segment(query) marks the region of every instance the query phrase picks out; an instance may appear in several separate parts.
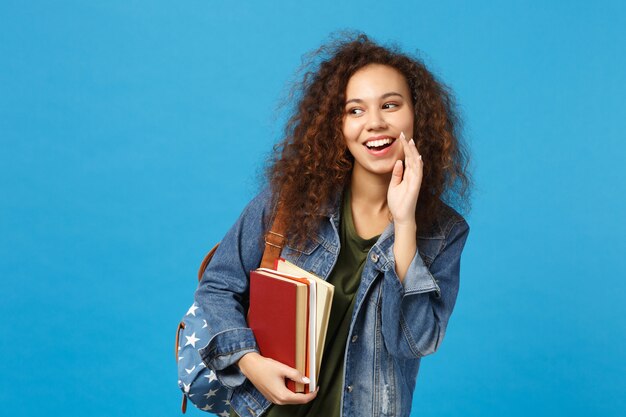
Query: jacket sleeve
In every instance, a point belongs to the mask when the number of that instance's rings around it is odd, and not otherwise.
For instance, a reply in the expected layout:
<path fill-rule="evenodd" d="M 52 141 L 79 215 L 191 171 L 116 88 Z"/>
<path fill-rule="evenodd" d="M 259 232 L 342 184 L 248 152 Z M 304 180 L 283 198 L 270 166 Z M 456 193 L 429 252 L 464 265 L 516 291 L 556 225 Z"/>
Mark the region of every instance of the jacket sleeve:
<path fill-rule="evenodd" d="M 418 249 L 409 267 L 404 280 L 400 281 L 396 272 L 392 246 L 388 249 L 387 257 L 394 260 L 384 272 L 382 303 L 382 329 L 384 341 L 387 349 L 392 355 L 403 358 L 418 358 L 434 352 L 438 349 L 444 336 L 447 324 L 455 303 L 459 287 L 460 261 L 462 251 L 469 233 L 469 225 L 461 218 L 451 228 L 444 240 L 443 246 L 429 268 L 424 263 Z"/>
<path fill-rule="evenodd" d="M 235 363 L 246 353 L 259 350 L 254 336 L 246 321 L 248 303 L 249 271 L 259 267 L 263 252 L 262 236 L 265 236 L 264 217 L 268 212 L 269 192 L 267 188 L 248 204 L 239 218 L 224 237 L 205 271 L 195 294 L 195 300 L 204 312 L 209 335 L 209 343 L 198 351 L 206 366 L 214 371 L 221 384 L 229 388 L 234 388 L 242 384 L 246 379 Z"/>

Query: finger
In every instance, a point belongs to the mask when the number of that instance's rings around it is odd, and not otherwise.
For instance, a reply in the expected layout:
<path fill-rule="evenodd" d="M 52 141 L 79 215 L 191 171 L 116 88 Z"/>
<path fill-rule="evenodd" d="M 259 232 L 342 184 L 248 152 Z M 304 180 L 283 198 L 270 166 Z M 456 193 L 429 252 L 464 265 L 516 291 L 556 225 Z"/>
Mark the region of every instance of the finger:
<path fill-rule="evenodd" d="M 422 163 L 421 156 L 417 150 L 415 143 L 412 138 L 408 143 L 407 147 L 412 156 L 411 158 L 408 158 L 409 164 L 409 170 L 406 171 L 405 177 L 413 178 L 418 177 L 422 171 Z"/>
<path fill-rule="evenodd" d="M 274 393 L 272 396 L 272 402 L 276 404 L 282 405 L 287 404 L 302 404 L 307 403 L 314 399 L 317 395 L 319 390 L 319 386 L 315 391 L 307 393 L 295 393 L 289 389 L 285 385 L 281 385 Z"/>
<path fill-rule="evenodd" d="M 409 143 L 406 139 L 403 133 L 401 133 L 400 138 L 403 146 L 404 158 L 405 156 L 404 163 L 404 177 L 410 176 L 412 170 L 416 169 L 415 158 L 412 153 Z"/>
<path fill-rule="evenodd" d="M 422 161 L 422 157 L 418 150 L 417 149 L 414 139 L 413 138 L 407 143 L 409 143 L 409 147 L 411 150 L 415 158 L 415 161 L 419 163 L 420 162 Z"/>
<path fill-rule="evenodd" d="M 411 154 L 411 150 L 409 149 L 408 142 L 403 132 L 401 132 L 400 136 L 400 140 L 402 144 L 405 158 L 405 161 L 406 163 L 408 158 L 410 161 Z"/>
<path fill-rule="evenodd" d="M 404 168 L 403 170 L 403 164 L 401 160 L 397 160 L 394 166 L 392 173 L 392 177 L 390 182 L 390 186 L 396 186 L 400 184 L 402 181 Z"/>
<path fill-rule="evenodd" d="M 315 391 L 305 394 L 293 394 L 293 399 L 291 400 L 293 404 L 304 404 L 309 402 L 316 398 L 317 395 L 319 391 L 319 386 Z"/>
<path fill-rule="evenodd" d="M 283 364 L 283 366 L 281 370 L 284 376 L 285 377 L 290 379 L 295 382 L 307 384 L 310 383 L 310 380 L 300 372 L 296 369 L 295 369 Z"/>
<path fill-rule="evenodd" d="M 407 143 L 407 151 L 410 155 L 409 159 L 413 167 L 416 168 L 419 163 L 420 157 L 419 153 L 417 150 L 414 139 L 410 139 Z"/>

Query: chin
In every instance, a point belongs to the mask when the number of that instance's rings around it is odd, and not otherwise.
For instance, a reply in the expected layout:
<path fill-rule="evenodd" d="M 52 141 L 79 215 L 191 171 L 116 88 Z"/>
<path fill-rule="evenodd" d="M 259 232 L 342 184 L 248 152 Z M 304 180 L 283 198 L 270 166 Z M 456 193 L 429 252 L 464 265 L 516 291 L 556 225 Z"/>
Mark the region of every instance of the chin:
<path fill-rule="evenodd" d="M 370 172 L 372 172 L 371 173 L 383 176 L 389 176 L 392 174 L 394 165 L 393 164 L 390 166 L 378 166 L 370 167 L 366 170 Z"/>
<path fill-rule="evenodd" d="M 392 158 L 386 158 L 384 161 L 382 160 L 372 163 L 372 161 L 368 161 L 364 164 L 360 164 L 357 160 L 352 168 L 371 174 L 383 176 L 391 176 L 394 167 L 397 160 L 401 159 L 402 155 Z"/>

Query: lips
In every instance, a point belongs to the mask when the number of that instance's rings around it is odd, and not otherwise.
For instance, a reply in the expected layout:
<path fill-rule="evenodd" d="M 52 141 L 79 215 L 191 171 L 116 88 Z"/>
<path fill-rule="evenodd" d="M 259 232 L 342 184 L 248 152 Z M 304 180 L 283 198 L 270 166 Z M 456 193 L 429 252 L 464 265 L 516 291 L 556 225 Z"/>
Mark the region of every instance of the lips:
<path fill-rule="evenodd" d="M 382 156 L 389 152 L 390 148 L 395 144 L 396 138 L 389 136 L 386 135 L 382 136 L 372 137 L 362 144 L 366 147 L 369 154 L 377 156 Z"/>
<path fill-rule="evenodd" d="M 370 149 L 375 148 L 380 148 L 388 146 L 392 144 L 394 140 L 395 139 L 387 138 L 383 138 L 385 139 L 370 140 L 364 144 L 364 145 Z"/>
<path fill-rule="evenodd" d="M 396 142 L 396 138 L 390 136 L 384 135 L 372 137 L 362 144 L 368 149 L 368 153 L 379 156 L 387 153 L 388 149 Z"/>

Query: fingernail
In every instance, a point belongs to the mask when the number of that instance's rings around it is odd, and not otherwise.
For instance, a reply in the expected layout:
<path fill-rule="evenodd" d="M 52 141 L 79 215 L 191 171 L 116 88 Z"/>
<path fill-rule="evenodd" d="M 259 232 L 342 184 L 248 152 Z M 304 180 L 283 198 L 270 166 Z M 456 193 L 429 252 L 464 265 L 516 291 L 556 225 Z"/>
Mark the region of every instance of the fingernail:
<path fill-rule="evenodd" d="M 302 378 L 302 383 L 308 384 L 309 382 L 310 384 L 310 379 L 305 376 L 303 377 Z"/>
<path fill-rule="evenodd" d="M 413 138 L 408 142 L 411 144 L 415 144 L 415 142 Z"/>
<path fill-rule="evenodd" d="M 403 132 L 402 131 L 400 135 L 400 139 L 401 139 L 405 140 L 405 136 Z"/>

